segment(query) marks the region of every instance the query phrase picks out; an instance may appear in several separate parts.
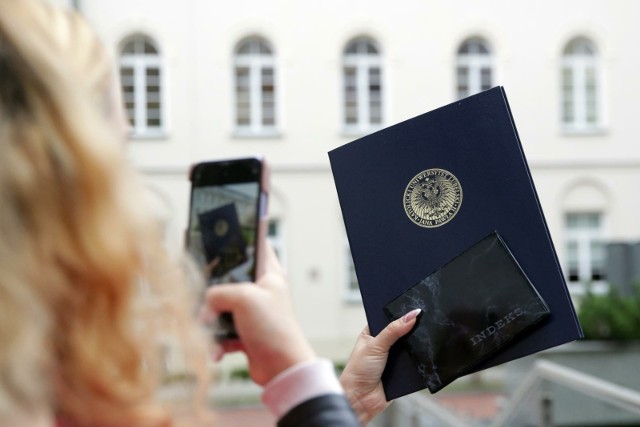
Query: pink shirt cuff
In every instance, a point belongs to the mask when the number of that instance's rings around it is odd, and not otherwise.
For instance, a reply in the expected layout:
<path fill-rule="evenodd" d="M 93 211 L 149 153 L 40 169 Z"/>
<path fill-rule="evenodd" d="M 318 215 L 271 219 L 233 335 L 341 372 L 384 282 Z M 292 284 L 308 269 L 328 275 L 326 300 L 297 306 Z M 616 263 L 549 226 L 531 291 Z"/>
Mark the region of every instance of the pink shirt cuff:
<path fill-rule="evenodd" d="M 326 359 L 315 359 L 315 360 L 295 365 L 282 372 L 272 379 L 265 387 L 262 397 L 263 402 L 275 416 L 279 419 L 296 406 L 306 401 L 319 396 L 329 394 L 344 394 L 343 390 L 336 376 L 332 362 Z"/>

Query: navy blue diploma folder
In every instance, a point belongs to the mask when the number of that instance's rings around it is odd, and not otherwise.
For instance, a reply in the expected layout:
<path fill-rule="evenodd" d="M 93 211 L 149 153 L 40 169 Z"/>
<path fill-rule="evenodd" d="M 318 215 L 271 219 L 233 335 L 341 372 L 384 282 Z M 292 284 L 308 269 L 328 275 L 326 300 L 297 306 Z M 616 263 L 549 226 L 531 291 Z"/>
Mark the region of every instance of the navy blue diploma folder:
<path fill-rule="evenodd" d="M 328 152 L 369 326 L 373 335 L 378 334 L 389 322 L 384 310 L 387 305 L 494 231 L 498 233 L 535 289 L 546 303 L 550 314 L 537 326 L 480 361 L 471 371 L 480 370 L 581 338 L 582 334 L 544 217 L 503 88 L 496 87 L 361 138 Z M 393 347 L 382 379 L 387 399 L 393 399 L 425 388 L 426 384 L 406 346 L 400 344 Z M 461 291 L 459 298 L 470 296 Z"/>

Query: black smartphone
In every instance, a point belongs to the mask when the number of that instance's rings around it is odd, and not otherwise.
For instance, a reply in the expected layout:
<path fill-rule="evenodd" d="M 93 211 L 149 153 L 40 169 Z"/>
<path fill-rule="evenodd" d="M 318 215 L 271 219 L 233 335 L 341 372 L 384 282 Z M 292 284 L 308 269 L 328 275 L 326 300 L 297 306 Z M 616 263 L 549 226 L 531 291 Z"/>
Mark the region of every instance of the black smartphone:
<path fill-rule="evenodd" d="M 260 276 L 263 266 L 261 260 L 265 239 L 268 195 L 268 170 L 265 160 L 259 157 L 217 160 L 199 163 L 193 166 L 190 173 L 191 189 L 189 221 L 186 237 L 186 244 L 188 250 L 204 273 L 208 285 L 238 282 L 253 282 Z M 219 317 L 215 335 L 216 340 L 236 339 L 237 335 L 233 323 L 233 319 L 230 313 L 224 313 Z"/>

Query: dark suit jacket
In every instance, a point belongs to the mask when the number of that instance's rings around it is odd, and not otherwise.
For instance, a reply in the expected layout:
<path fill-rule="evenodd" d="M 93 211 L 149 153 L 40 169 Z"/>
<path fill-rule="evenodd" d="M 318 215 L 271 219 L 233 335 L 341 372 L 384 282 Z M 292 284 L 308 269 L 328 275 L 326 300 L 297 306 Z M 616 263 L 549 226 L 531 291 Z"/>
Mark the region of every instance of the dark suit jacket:
<path fill-rule="evenodd" d="M 358 419 L 344 396 L 335 394 L 329 394 L 314 398 L 304 402 L 290 410 L 277 424 L 278 427 L 360 427 Z"/>

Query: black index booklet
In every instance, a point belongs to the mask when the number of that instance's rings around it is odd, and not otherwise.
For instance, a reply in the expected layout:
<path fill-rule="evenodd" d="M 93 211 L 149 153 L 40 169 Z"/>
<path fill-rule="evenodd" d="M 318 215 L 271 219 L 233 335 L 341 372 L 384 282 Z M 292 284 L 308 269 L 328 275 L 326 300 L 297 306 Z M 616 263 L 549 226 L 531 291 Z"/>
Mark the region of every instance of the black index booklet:
<path fill-rule="evenodd" d="M 541 322 L 511 334 L 513 339 L 491 346 L 490 350 L 455 372 L 454 377 L 493 366 L 580 338 L 582 334 L 565 282 L 503 88 L 496 87 L 384 129 L 332 150 L 329 157 L 366 314 L 371 333 L 377 335 L 389 322 L 390 308 L 402 295 L 495 231 L 550 312 Z M 428 384 L 404 342 L 393 347 L 382 379 L 388 400 L 426 388 Z M 487 302 L 463 290 L 450 294 L 462 298 L 474 298 L 478 307 L 485 307 Z M 425 311 L 422 318 L 434 315 Z M 489 295 L 491 290 L 479 283 Z M 404 314 L 395 311 L 392 316 Z"/>
<path fill-rule="evenodd" d="M 428 389 L 434 393 L 457 378 L 471 371 L 475 366 L 548 316 L 549 311 L 547 306 L 521 269 L 498 234 L 493 232 L 385 306 L 385 312 L 392 321 L 417 308 L 421 308 L 422 312 L 413 331 L 405 340 L 409 351 Z"/>

